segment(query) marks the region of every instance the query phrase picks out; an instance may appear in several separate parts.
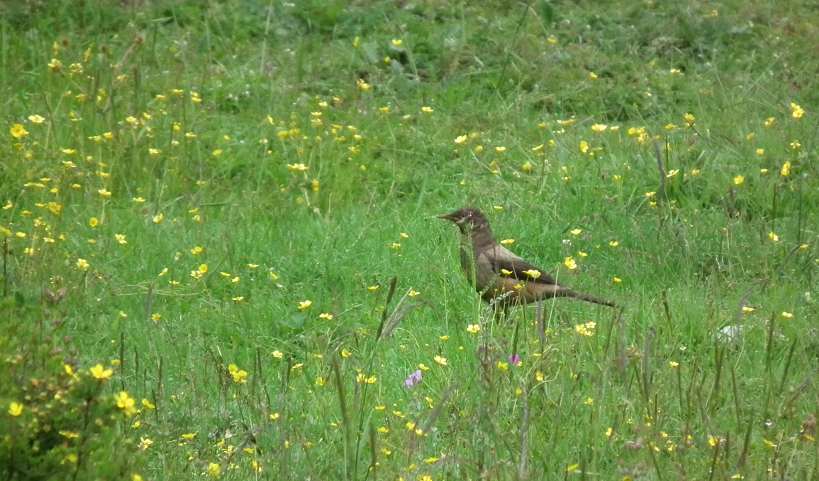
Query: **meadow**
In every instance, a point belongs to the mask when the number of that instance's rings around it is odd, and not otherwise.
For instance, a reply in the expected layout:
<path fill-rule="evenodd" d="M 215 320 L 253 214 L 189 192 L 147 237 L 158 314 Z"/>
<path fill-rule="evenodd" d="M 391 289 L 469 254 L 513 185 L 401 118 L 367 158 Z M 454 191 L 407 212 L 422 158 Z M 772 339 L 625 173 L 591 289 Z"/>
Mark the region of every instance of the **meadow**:
<path fill-rule="evenodd" d="M 45 1 L 0 4 L 0 88 L 5 126 L 0 144 L 0 236 L 2 247 L 0 337 L 0 478 L 12 480 L 341 479 L 593 479 L 614 480 L 819 479 L 815 415 L 819 407 L 819 304 L 819 148 L 819 8 L 815 1 L 426 1 L 70 1 Z M 459 266 L 457 228 L 435 217 L 468 204 L 484 209 L 499 241 L 573 288 L 618 303 L 617 309 L 560 298 L 542 303 L 542 333 L 533 306 L 515 308 L 500 323 L 467 282 Z"/>

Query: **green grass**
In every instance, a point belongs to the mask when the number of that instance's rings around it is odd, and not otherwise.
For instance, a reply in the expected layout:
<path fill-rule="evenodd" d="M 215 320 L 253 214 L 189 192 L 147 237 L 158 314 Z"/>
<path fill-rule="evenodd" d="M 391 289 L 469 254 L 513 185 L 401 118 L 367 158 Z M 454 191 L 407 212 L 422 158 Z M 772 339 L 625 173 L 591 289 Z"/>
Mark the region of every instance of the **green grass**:
<path fill-rule="evenodd" d="M 811 415 L 817 413 L 817 274 L 819 251 L 817 8 L 815 2 L 464 2 L 329 2 L 261 3 L 236 0 L 221 3 L 156 1 L 119 8 L 107 2 L 44 2 L 5 6 L 0 21 L 0 83 L 7 128 L 0 150 L 0 231 L 7 241 L 3 251 L 0 410 L 0 458 L 43 457 L 43 433 L 69 429 L 48 396 L 30 394 L 49 375 L 66 391 L 92 385 L 64 415 L 86 412 L 92 401 L 115 407 L 114 395 L 125 390 L 141 409 L 130 417 L 120 411 L 101 432 L 87 418 L 54 448 L 54 472 L 36 479 L 132 479 L 169 480 L 194 475 L 227 479 L 481 479 L 734 479 L 816 479 L 819 474 Z M 623 312 L 564 299 L 544 302 L 545 344 L 532 324 L 535 308 L 513 310 L 514 323 L 495 323 L 459 271 L 456 229 L 433 216 L 471 204 L 486 210 L 498 239 L 516 239 L 510 248 L 578 290 L 618 302 Z M 404 306 L 417 302 L 388 339 L 378 340 L 378 329 L 408 291 Z M 115 369 L 112 379 L 96 381 L 88 369 L 98 364 Z M 412 390 L 402 384 L 421 364 L 429 368 Z M 728 341 L 717 332 L 737 324 L 743 335 Z M 62 369 L 66 362 L 80 375 L 79 385 Z M 28 480 L 19 463 L 7 477 Z M 11 403 L 23 404 L 21 416 L 10 415 Z M 108 454 L 100 438 L 120 447 Z M 45 297 L 64 288 L 64 300 Z M 668 177 L 661 180 L 656 152 Z"/>

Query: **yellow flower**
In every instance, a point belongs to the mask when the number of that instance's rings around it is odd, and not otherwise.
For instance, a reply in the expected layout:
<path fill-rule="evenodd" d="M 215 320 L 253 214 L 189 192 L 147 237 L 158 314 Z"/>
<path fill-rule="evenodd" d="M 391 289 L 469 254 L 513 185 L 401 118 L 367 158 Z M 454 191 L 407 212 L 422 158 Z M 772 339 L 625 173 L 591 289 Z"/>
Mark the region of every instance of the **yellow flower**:
<path fill-rule="evenodd" d="M 123 391 L 121 393 L 115 396 L 116 403 L 118 408 L 122 410 L 127 416 L 131 416 L 132 414 L 136 413 L 135 403 L 134 399 L 129 396 L 127 392 Z"/>
<path fill-rule="evenodd" d="M 99 189 L 98 192 L 101 196 L 105 197 L 109 197 L 112 195 L 111 192 L 110 192 L 103 188 L 104 189 Z"/>
<path fill-rule="evenodd" d="M 308 167 L 303 164 L 299 163 L 301 164 L 288 164 L 287 166 L 289 170 L 294 171 L 304 171 L 308 170 Z"/>
<path fill-rule="evenodd" d="M 585 141 L 581 141 L 580 144 L 580 151 L 585 154 L 588 151 L 589 147 L 587 142 Z"/>
<path fill-rule="evenodd" d="M 770 117 L 772 118 L 768 118 L 764 123 L 765 127 L 769 127 L 774 123 L 775 119 L 776 118 Z"/>
<path fill-rule="evenodd" d="M 508 370 L 508 363 L 503 363 L 505 362 L 498 361 L 497 363 L 497 367 L 502 370 Z"/>
<path fill-rule="evenodd" d="M 743 183 L 744 179 L 745 178 L 741 175 L 739 175 L 735 177 L 734 180 L 735 185 L 739 185 Z"/>
<path fill-rule="evenodd" d="M 613 280 L 613 282 L 617 283 L 621 283 L 623 281 L 620 278 L 616 277 L 614 277 Z"/>
<path fill-rule="evenodd" d="M 115 234 L 115 237 L 119 244 L 125 244 L 127 243 L 126 239 L 126 235 L 122 234 Z"/>
<path fill-rule="evenodd" d="M 782 312 L 782 316 L 786 318 L 793 318 L 793 314 L 789 312 Z"/>
<path fill-rule="evenodd" d="M 669 364 L 672 368 L 675 368 L 679 366 L 679 363 L 675 361 L 670 361 Z"/>
<path fill-rule="evenodd" d="M 610 241 L 609 244 L 611 247 L 615 247 L 619 246 L 619 242 L 617 241 Z"/>
<path fill-rule="evenodd" d="M 465 142 L 468 138 L 467 135 L 461 135 L 456 138 L 455 141 L 456 144 L 461 144 Z"/>
<path fill-rule="evenodd" d="M 573 270 L 577 268 L 577 265 L 575 260 L 570 256 L 564 259 L 564 264 L 568 269 Z"/>
<path fill-rule="evenodd" d="M 309 308 L 312 304 L 312 301 L 308 300 L 304 300 L 306 301 L 300 301 L 298 309 L 302 310 L 305 309 Z"/>
<path fill-rule="evenodd" d="M 765 155 L 764 154 L 764 149 L 760 148 L 756 150 L 756 154 L 759 156 Z"/>
<path fill-rule="evenodd" d="M 804 113 L 804 110 L 798 105 L 794 103 L 791 103 L 790 106 L 792 110 L 792 117 L 798 119 L 802 117 Z"/>
<path fill-rule="evenodd" d="M 791 161 L 786 161 L 782 166 L 781 171 L 781 175 L 784 176 L 788 176 L 790 172 L 791 165 Z"/>
<path fill-rule="evenodd" d="M 98 219 L 96 217 L 92 217 L 89 221 L 89 225 L 93 228 L 97 227 L 99 223 Z"/>
<path fill-rule="evenodd" d="M 393 46 L 398 47 L 402 45 L 403 41 L 399 39 L 392 39 L 391 43 L 392 43 Z"/>
<path fill-rule="evenodd" d="M 436 355 L 434 359 L 437 364 L 444 366 L 448 365 L 447 363 L 447 359 L 438 355 Z"/>
<path fill-rule="evenodd" d="M 208 267 L 207 264 L 201 264 L 199 267 L 199 271 L 203 272 L 201 273 L 205 273 L 208 271 Z"/>
<path fill-rule="evenodd" d="M 335 317 L 332 314 L 328 313 L 323 313 L 319 315 L 319 318 L 326 320 L 331 320 Z"/>
<path fill-rule="evenodd" d="M 429 114 L 434 112 L 435 111 L 431 108 L 427 106 L 425 106 L 421 108 L 422 112 L 425 113 Z"/>
<path fill-rule="evenodd" d="M 192 249 L 190 249 L 190 251 L 193 255 L 197 255 L 203 252 L 203 248 L 198 246 L 197 246 Z"/>
<path fill-rule="evenodd" d="M 77 268 L 84 272 L 88 270 L 89 266 L 89 263 L 84 259 L 79 258 L 76 263 Z"/>
<path fill-rule="evenodd" d="M 109 369 L 105 369 L 101 363 L 89 369 L 91 373 L 96 379 L 110 379 L 113 374 L 113 370 Z"/>
<path fill-rule="evenodd" d="M 481 329 L 481 326 L 477 324 L 470 324 L 469 326 L 468 324 L 467 331 L 470 333 L 474 334 L 478 333 Z"/>
<path fill-rule="evenodd" d="M 22 414 L 24 408 L 23 404 L 14 402 L 11 402 L 8 412 L 11 416 L 18 417 Z"/>
<path fill-rule="evenodd" d="M 571 233 L 571 234 L 576 236 L 582 233 L 582 229 L 578 229 L 580 228 L 576 229 L 572 229 L 574 230 L 570 231 Z"/>
<path fill-rule="evenodd" d="M 153 217 L 153 222 L 156 223 L 161 223 L 164 218 L 164 214 L 160 213 Z"/>
<path fill-rule="evenodd" d="M 13 137 L 17 139 L 21 139 L 29 134 L 21 124 L 15 124 L 11 127 L 10 132 Z"/>
<path fill-rule="evenodd" d="M 235 365 L 230 365 L 235 368 L 231 373 L 234 383 L 247 383 L 246 379 L 248 375 L 246 371 L 238 369 Z"/>
<path fill-rule="evenodd" d="M 595 132 L 601 132 L 605 131 L 608 127 L 607 125 L 603 124 L 595 124 L 590 128 Z"/>
<path fill-rule="evenodd" d="M 778 242 L 779 238 L 774 232 L 769 232 L 769 238 L 774 242 Z"/>
<path fill-rule="evenodd" d="M 277 350 L 274 350 L 271 354 L 274 358 L 279 359 L 280 359 L 283 357 L 283 353 Z"/>
<path fill-rule="evenodd" d="M 531 277 L 535 279 L 539 278 L 541 276 L 541 272 L 535 269 L 530 269 L 522 272 L 524 273 Z"/>

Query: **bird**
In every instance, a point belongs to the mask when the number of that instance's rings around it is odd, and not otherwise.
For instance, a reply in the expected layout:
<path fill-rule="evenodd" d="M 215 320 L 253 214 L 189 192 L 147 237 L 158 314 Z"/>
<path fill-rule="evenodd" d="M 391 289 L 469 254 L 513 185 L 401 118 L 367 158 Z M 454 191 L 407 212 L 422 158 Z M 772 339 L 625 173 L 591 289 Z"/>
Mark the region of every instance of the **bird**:
<path fill-rule="evenodd" d="M 469 282 L 473 285 L 484 301 L 491 302 L 502 295 L 502 304 L 505 308 L 512 303 L 530 303 L 556 297 L 568 297 L 612 307 L 617 307 L 615 303 L 575 291 L 558 282 L 539 268 L 531 264 L 496 242 L 486 216 L 480 209 L 468 206 L 437 217 L 454 223 L 460 229 L 460 260 L 461 266 Z"/>

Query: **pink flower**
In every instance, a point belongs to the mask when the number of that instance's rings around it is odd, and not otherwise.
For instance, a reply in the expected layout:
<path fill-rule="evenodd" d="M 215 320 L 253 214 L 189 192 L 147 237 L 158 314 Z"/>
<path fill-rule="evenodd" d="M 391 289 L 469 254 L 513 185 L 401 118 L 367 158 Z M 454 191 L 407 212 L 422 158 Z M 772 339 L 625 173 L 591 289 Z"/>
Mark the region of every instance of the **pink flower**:
<path fill-rule="evenodd" d="M 410 374 L 408 378 L 404 383 L 406 387 L 411 388 L 416 384 L 420 383 L 422 379 L 422 370 L 418 370 L 415 372 Z"/>

